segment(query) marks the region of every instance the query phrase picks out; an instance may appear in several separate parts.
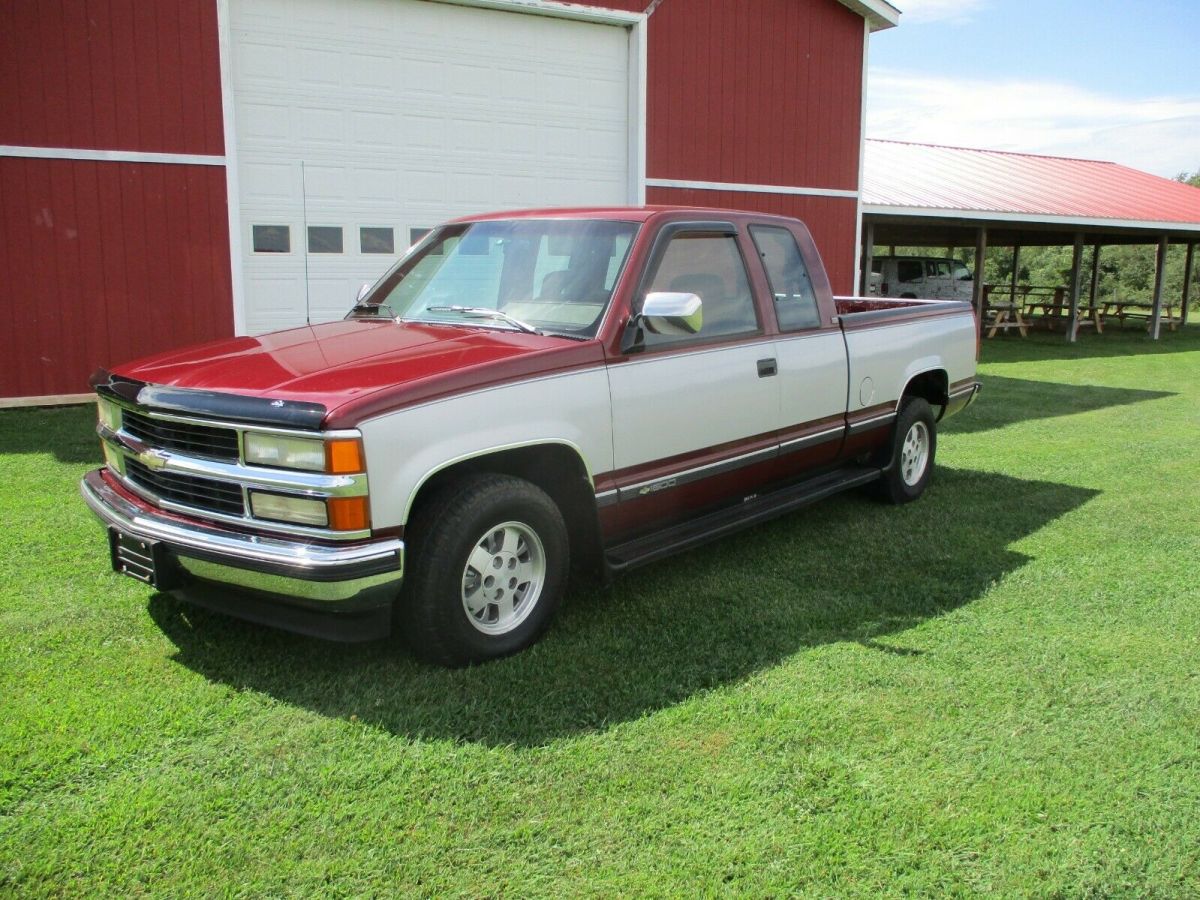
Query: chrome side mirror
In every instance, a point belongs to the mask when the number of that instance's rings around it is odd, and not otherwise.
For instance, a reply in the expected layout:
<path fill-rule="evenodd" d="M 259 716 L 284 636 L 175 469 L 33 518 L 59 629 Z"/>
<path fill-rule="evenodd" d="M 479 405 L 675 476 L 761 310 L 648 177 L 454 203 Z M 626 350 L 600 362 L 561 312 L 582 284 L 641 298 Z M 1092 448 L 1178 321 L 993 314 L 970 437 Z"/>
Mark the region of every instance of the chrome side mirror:
<path fill-rule="evenodd" d="M 369 293 L 372 287 L 372 283 L 366 282 L 361 285 L 358 291 L 356 299 L 356 304 L 361 303 L 363 300 Z"/>
<path fill-rule="evenodd" d="M 698 333 L 702 329 L 703 321 L 702 300 L 697 294 L 684 292 L 651 292 L 646 295 L 641 312 L 642 321 L 647 329 L 656 334 L 665 335 L 686 335 Z"/>

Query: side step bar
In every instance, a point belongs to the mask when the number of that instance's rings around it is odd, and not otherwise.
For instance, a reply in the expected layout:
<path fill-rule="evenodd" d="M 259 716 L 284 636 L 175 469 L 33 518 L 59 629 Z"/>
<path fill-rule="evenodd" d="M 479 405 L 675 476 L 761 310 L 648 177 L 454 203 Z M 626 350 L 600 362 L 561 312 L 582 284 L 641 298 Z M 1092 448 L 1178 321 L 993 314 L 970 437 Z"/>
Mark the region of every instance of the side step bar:
<path fill-rule="evenodd" d="M 720 538 L 754 524 L 764 522 L 846 490 L 873 482 L 880 477 L 882 471 L 878 467 L 854 466 L 835 470 L 732 507 L 728 507 L 609 548 L 606 552 L 606 564 L 610 572 L 620 572 Z"/>

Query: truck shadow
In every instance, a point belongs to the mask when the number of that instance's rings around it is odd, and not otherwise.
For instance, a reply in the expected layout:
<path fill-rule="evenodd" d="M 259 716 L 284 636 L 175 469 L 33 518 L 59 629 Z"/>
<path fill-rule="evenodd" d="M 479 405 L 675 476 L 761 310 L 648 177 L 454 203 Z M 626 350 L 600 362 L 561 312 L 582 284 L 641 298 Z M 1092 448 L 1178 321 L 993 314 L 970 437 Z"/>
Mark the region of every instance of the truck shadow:
<path fill-rule="evenodd" d="M 455 672 L 417 664 L 396 641 L 365 645 L 332 645 L 236 621 L 184 605 L 168 595 L 154 595 L 148 611 L 177 649 L 175 660 L 214 682 L 267 695 L 326 716 L 344 718 L 411 739 L 447 739 L 497 745 L 537 746 L 559 737 L 597 731 L 664 709 L 703 691 L 738 682 L 793 655 L 828 643 L 852 641 L 881 652 L 894 650 L 883 638 L 977 600 L 998 580 L 1030 560 L 1011 545 L 1085 504 L 1096 490 L 971 471 L 940 469 L 935 483 L 920 503 L 898 508 L 883 506 L 852 493 L 726 540 L 628 574 L 610 588 L 578 587 L 571 591 L 555 625 L 539 645 L 515 657 Z M 919 651 L 897 651 L 897 658 L 919 660 Z"/>
<path fill-rule="evenodd" d="M 993 375 L 980 375 L 982 390 L 978 401 L 961 414 L 948 419 L 938 430 L 946 434 L 979 432 L 1000 428 L 1022 421 L 1058 417 L 1175 396 L 1173 392 L 1088 385 L 1074 385 Z"/>

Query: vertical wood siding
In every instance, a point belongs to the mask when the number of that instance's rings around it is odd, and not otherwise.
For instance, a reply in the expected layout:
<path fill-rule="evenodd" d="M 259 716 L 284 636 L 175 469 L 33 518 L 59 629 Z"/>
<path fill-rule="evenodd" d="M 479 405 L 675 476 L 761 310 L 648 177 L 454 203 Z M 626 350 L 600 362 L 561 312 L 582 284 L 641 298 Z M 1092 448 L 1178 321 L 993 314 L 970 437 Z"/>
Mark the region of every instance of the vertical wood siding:
<path fill-rule="evenodd" d="M 88 391 L 87 378 L 97 366 L 126 361 L 156 351 L 232 334 L 232 316 L 229 249 L 224 171 L 217 167 L 10 158 L 0 158 L 0 271 L 4 272 L 0 301 L 0 396 L 44 396 Z"/>
<path fill-rule="evenodd" d="M 4 0 L 0 10 L 0 144 L 95 149 L 110 149 L 219 155 L 224 152 L 219 58 L 215 0 Z"/>
<path fill-rule="evenodd" d="M 854 293 L 854 263 L 857 207 L 855 200 L 849 199 L 725 191 L 685 190 L 669 188 L 648 188 L 647 203 L 677 204 L 740 209 L 790 216 L 802 220 L 807 225 L 822 256 L 835 294 L 846 295 Z"/>
<path fill-rule="evenodd" d="M 651 18 L 649 27 L 647 176 L 653 178 L 830 188 L 856 190 L 858 185 L 862 91 L 863 19 L 834 0 L 665 0 Z"/>

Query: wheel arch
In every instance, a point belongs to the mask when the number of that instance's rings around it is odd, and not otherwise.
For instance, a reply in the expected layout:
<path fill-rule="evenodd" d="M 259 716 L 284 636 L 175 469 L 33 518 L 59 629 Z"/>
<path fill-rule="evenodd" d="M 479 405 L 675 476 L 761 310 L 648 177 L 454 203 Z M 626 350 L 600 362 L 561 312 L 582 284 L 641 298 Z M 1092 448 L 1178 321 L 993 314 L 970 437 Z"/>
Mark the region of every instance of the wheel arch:
<path fill-rule="evenodd" d="M 579 447 L 568 440 L 540 440 L 481 449 L 445 462 L 427 471 L 418 481 L 404 508 L 404 521 L 407 528 L 419 506 L 439 494 L 442 487 L 465 475 L 491 473 L 508 475 L 526 480 L 545 491 L 560 509 L 567 526 L 574 566 L 590 568 L 597 566 L 601 558 L 599 525 L 592 474 Z"/>
<path fill-rule="evenodd" d="M 897 402 L 898 413 L 906 397 L 913 396 L 921 397 L 938 410 L 937 418 L 940 419 L 949 401 L 949 376 L 947 370 L 939 364 L 910 374 Z"/>

